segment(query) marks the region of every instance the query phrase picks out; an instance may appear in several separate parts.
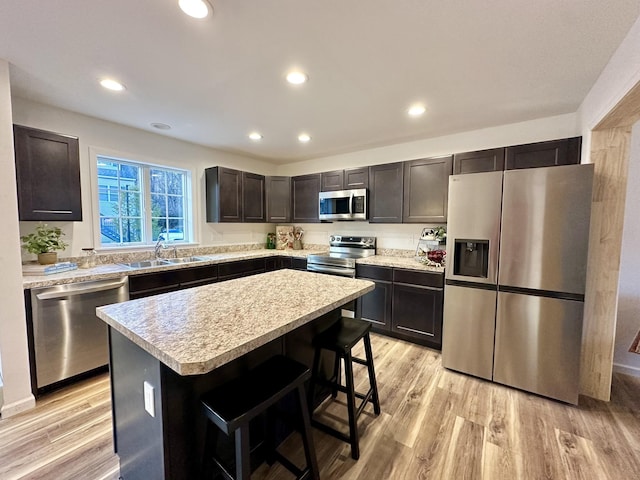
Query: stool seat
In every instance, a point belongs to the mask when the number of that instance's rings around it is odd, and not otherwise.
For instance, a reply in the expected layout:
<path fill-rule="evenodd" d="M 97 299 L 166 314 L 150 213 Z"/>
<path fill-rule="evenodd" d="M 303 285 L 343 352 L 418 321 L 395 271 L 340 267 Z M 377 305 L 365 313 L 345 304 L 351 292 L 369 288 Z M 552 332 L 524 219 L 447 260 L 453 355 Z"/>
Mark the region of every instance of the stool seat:
<path fill-rule="evenodd" d="M 217 426 L 227 434 L 237 429 L 240 424 L 247 422 L 262 412 L 270 405 L 276 402 L 310 378 L 310 370 L 305 366 L 284 356 L 277 355 L 263 363 L 245 375 L 211 391 L 202 397 L 202 401 L 207 417 Z"/>
<path fill-rule="evenodd" d="M 203 411 L 208 420 L 207 425 L 203 459 L 202 478 L 213 478 L 215 466 L 226 480 L 249 480 L 251 475 L 249 430 L 250 421 L 261 414 L 265 414 L 267 422 L 267 435 L 265 439 L 266 460 L 271 465 L 277 460 L 300 480 L 319 480 L 319 472 L 312 439 L 310 419 L 306 401 L 304 383 L 311 375 L 307 367 L 287 357 L 277 355 L 266 361 L 246 374 L 214 389 L 203 396 L 201 400 Z M 276 405 L 283 397 L 297 390 L 297 398 L 300 414 L 300 430 L 305 451 L 306 468 L 300 469 L 286 458 L 277 452 L 275 442 L 276 432 L 275 425 Z M 234 478 L 215 453 L 217 430 L 235 436 L 235 454 L 236 474 Z"/>
<path fill-rule="evenodd" d="M 346 317 L 342 317 L 339 321 L 324 331 L 315 336 L 313 342 L 314 346 L 333 351 L 343 353 L 343 354 L 352 349 L 371 329 L 371 324 L 366 321 Z"/>

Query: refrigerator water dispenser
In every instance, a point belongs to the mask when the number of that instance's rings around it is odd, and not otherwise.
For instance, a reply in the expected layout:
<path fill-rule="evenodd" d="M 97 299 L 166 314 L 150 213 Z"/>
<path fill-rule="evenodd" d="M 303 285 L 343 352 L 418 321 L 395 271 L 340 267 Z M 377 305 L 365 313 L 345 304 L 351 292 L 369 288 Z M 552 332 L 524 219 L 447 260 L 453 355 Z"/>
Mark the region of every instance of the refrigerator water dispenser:
<path fill-rule="evenodd" d="M 454 245 L 454 251 L 453 272 L 455 276 L 460 276 L 488 278 L 488 272 L 489 240 L 467 239 L 456 239 Z"/>

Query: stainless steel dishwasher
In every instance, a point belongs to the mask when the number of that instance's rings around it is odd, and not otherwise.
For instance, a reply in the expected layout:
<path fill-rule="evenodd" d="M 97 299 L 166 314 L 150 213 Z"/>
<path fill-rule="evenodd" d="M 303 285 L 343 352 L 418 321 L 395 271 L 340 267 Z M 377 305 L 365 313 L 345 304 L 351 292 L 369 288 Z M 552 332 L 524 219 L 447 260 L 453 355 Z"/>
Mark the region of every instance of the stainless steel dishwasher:
<path fill-rule="evenodd" d="M 96 307 L 129 300 L 127 276 L 115 279 L 77 283 L 32 289 L 31 294 L 33 337 L 33 346 L 35 361 L 35 373 L 36 387 L 38 391 L 59 382 L 104 366 L 108 364 L 107 325 L 94 314 Z"/>

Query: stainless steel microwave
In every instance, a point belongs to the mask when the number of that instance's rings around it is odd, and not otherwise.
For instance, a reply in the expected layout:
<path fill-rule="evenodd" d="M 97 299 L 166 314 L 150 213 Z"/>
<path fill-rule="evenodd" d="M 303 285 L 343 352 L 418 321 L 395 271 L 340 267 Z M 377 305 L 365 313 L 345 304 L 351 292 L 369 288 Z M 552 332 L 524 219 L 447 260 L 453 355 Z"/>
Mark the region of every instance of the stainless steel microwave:
<path fill-rule="evenodd" d="M 319 197 L 319 220 L 367 220 L 367 201 L 368 197 L 367 193 L 367 189 L 353 189 L 349 190 L 320 192 Z"/>

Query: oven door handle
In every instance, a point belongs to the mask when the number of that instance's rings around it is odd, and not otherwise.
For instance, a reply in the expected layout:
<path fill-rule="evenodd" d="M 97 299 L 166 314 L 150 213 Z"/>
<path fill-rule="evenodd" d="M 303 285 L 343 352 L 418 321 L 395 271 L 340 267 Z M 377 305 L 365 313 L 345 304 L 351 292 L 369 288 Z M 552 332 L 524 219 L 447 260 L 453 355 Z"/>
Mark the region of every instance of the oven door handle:
<path fill-rule="evenodd" d="M 355 277 L 355 270 L 351 269 L 347 269 L 335 267 L 323 266 L 307 265 L 307 271 L 312 271 L 312 272 L 332 274 L 348 277 Z"/>

